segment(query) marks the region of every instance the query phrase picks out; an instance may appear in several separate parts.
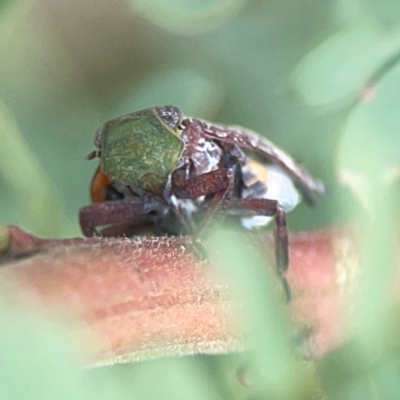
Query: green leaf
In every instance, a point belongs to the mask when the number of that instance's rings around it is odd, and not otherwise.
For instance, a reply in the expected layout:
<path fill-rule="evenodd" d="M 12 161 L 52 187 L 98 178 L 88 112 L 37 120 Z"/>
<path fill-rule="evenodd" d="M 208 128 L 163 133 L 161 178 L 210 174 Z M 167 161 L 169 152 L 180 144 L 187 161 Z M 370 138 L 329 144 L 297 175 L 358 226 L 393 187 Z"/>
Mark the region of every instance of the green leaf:
<path fill-rule="evenodd" d="M 61 400 L 74 399 L 87 399 L 83 385 L 82 373 L 72 350 L 73 346 L 65 340 L 65 332 L 58 326 L 38 317 L 15 309 L 7 310 L 3 307 L 0 311 L 0 352 L 1 356 L 0 371 L 0 398 L 18 400 L 48 400 L 57 398 Z"/>
<path fill-rule="evenodd" d="M 397 51 L 400 44 L 400 37 L 385 35 L 369 26 L 363 25 L 342 31 L 320 44 L 299 63 L 293 75 L 293 85 L 300 99 L 310 106 L 319 107 L 344 107 L 357 99 L 366 83 L 375 70 Z"/>
<path fill-rule="evenodd" d="M 129 393 L 129 399 L 157 399 L 161 398 L 167 400 L 218 400 L 220 398 L 212 381 L 195 357 L 176 357 L 172 358 L 167 358 L 146 362 L 125 366 L 119 366 L 117 370 L 120 374 L 123 371 L 128 373 L 128 378 L 124 383 Z"/>
<path fill-rule="evenodd" d="M 348 119 L 341 139 L 339 143 L 338 160 L 339 175 L 347 170 L 357 174 L 364 174 L 365 178 L 377 179 L 383 183 L 391 184 L 395 176 L 391 173 L 400 166 L 400 136 L 399 132 L 400 122 L 400 99 L 398 94 L 400 90 L 400 64 L 396 64 L 376 85 L 370 88 L 370 98 L 367 97 L 354 108 Z"/>
<path fill-rule="evenodd" d="M 396 270 L 393 260 L 396 245 L 394 240 L 396 227 L 394 218 L 395 201 L 389 190 L 395 178 L 394 172 L 400 165 L 400 137 L 399 133 L 400 119 L 400 100 L 398 94 L 400 90 L 400 64 L 387 71 L 375 88 L 371 88 L 371 94 L 355 107 L 349 117 L 339 144 L 337 161 L 339 178 L 343 180 L 367 211 L 367 215 L 363 214 L 360 222 L 360 267 L 362 271 L 359 294 L 356 300 L 356 309 L 352 320 L 363 343 L 370 353 L 379 353 L 386 342 L 378 339 L 383 326 L 389 318 L 388 311 L 392 303 L 391 290 Z M 354 216 L 361 216 L 358 209 L 354 209 Z"/>
<path fill-rule="evenodd" d="M 396 0 L 339 0 L 335 2 L 334 6 L 342 24 L 347 24 L 356 22 L 369 23 L 377 25 L 385 30 L 390 31 L 397 29 L 400 23 L 400 3 Z"/>
<path fill-rule="evenodd" d="M 219 259 L 216 264 L 220 268 L 217 272 L 223 276 L 223 281 L 229 283 L 229 287 L 233 288 L 233 296 L 238 305 L 243 305 L 243 314 L 246 326 L 246 334 L 244 338 L 245 348 L 250 350 L 248 366 L 252 390 L 269 395 L 273 398 L 280 399 L 287 399 L 294 398 L 295 394 L 299 396 L 304 388 L 304 378 L 295 361 L 292 351 L 292 340 L 288 316 L 279 297 L 284 295 L 281 280 L 267 267 L 268 263 L 265 259 L 265 253 L 258 254 L 247 242 L 248 238 L 240 235 L 236 237 L 230 232 L 217 229 L 207 235 L 206 250 L 213 247 L 218 248 Z M 287 386 L 282 385 L 290 379 L 291 384 Z"/>
<path fill-rule="evenodd" d="M 132 0 L 133 8 L 139 12 L 160 27 L 173 32 L 183 34 L 194 34 L 207 31 L 221 25 L 230 19 L 238 12 L 245 2 L 242 0 L 172 0 L 168 1 L 158 0 Z"/>
<path fill-rule="evenodd" d="M 380 1 L 372 0 L 363 0 L 364 4 L 366 5 L 381 24 L 383 26 L 389 29 L 398 28 L 400 24 L 400 2 L 397 0 L 378 0 Z"/>

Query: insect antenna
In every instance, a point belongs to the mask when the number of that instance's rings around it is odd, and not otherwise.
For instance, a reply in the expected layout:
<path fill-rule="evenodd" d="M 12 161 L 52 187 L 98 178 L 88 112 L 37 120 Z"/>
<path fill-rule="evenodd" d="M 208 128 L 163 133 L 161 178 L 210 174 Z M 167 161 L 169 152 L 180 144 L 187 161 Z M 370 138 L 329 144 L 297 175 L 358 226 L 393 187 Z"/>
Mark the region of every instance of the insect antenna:
<path fill-rule="evenodd" d="M 100 158 L 101 156 L 101 151 L 93 151 L 89 153 L 85 158 L 87 160 L 91 160 L 95 158 Z"/>

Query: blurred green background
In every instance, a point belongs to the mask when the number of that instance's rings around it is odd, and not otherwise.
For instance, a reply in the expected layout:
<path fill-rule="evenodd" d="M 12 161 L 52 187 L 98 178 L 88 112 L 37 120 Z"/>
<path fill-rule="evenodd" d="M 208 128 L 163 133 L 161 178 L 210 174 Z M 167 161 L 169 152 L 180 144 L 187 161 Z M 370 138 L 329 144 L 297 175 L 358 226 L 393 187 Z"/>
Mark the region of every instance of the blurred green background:
<path fill-rule="evenodd" d="M 80 234 L 77 219 L 78 209 L 89 202 L 88 187 L 97 163 L 83 160 L 93 148 L 94 131 L 106 120 L 142 108 L 170 103 L 181 107 L 185 114 L 225 123 L 239 124 L 258 131 L 289 152 L 315 176 L 325 181 L 329 194 L 312 210 L 303 205 L 289 215 L 289 229 L 300 230 L 353 221 L 361 228 L 363 278 L 353 324 L 359 338 L 358 344 L 337 351 L 317 366 L 319 382 L 332 399 L 397 399 L 399 395 L 400 358 L 399 327 L 387 321 L 398 320 L 398 313 L 388 313 L 394 266 L 391 257 L 395 245 L 392 239 L 399 202 L 400 143 L 400 2 L 396 0 L 130 0 L 40 0 L 2 1 L 0 6 L 0 223 L 18 225 L 40 235 L 63 237 Z M 0 399 L 43 399 L 49 384 L 48 398 L 138 398 L 158 398 L 152 391 L 154 380 L 165 388 L 175 382 L 164 398 L 204 399 L 217 398 L 259 399 L 320 398 L 318 388 L 305 379 L 309 367 L 300 368 L 283 349 L 291 331 L 273 312 L 277 299 L 265 299 L 262 289 L 253 291 L 259 280 L 256 275 L 251 276 L 243 293 L 255 294 L 254 303 L 248 302 L 249 309 L 260 303 L 259 315 L 269 315 L 277 326 L 254 324 L 258 331 L 256 369 L 266 380 L 260 391 L 243 389 L 233 375 L 242 360 L 225 357 L 186 359 L 178 367 L 173 359 L 82 374 L 64 358 L 70 352 L 47 336 L 51 329 L 45 326 L 31 337 L 19 336 L 16 332 L 27 332 L 25 317 L 1 333 L 0 351 L 9 356 L 6 363 L 0 363 Z M 37 382 L 36 392 L 13 383 L 12 377 L 19 374 L 22 380 Z M 32 351 L 22 345 L 27 340 L 43 352 L 33 353 L 28 364 L 23 356 Z M 238 255 L 236 272 L 249 262 Z M 260 357 L 273 350 L 273 358 Z M 76 383 L 65 388 L 65 380 Z M 3 321 L 10 321 L 9 316 L 0 316 Z M 44 363 L 45 369 L 40 372 L 38 366 Z"/>

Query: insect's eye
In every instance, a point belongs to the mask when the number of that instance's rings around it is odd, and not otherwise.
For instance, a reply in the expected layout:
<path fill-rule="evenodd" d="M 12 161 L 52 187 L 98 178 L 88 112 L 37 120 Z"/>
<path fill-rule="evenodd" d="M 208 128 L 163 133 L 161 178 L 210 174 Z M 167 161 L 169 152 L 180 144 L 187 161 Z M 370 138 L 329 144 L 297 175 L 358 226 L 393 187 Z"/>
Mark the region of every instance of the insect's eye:
<path fill-rule="evenodd" d="M 182 113 L 179 108 L 178 108 L 174 106 L 166 105 L 167 106 L 157 107 L 156 108 L 157 113 L 162 120 L 169 126 L 173 128 L 177 127 L 180 123 L 183 117 L 182 118 Z"/>

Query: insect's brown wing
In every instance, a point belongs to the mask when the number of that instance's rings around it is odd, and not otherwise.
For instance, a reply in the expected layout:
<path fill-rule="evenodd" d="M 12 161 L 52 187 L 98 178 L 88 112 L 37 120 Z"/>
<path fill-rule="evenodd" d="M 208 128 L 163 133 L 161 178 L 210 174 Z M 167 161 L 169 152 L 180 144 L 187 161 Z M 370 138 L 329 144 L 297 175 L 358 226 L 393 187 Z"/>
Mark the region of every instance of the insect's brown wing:
<path fill-rule="evenodd" d="M 325 190 L 324 186 L 320 181 L 316 180 L 304 169 L 294 161 L 292 157 L 271 142 L 252 131 L 242 127 L 236 126 L 227 126 L 214 124 L 201 120 L 199 120 L 203 127 L 203 131 L 205 136 L 212 139 L 232 144 L 244 149 L 248 149 L 262 156 L 271 163 L 277 165 L 289 175 L 296 187 L 302 194 L 304 198 L 309 204 L 313 204 L 315 194 L 324 194 Z"/>

